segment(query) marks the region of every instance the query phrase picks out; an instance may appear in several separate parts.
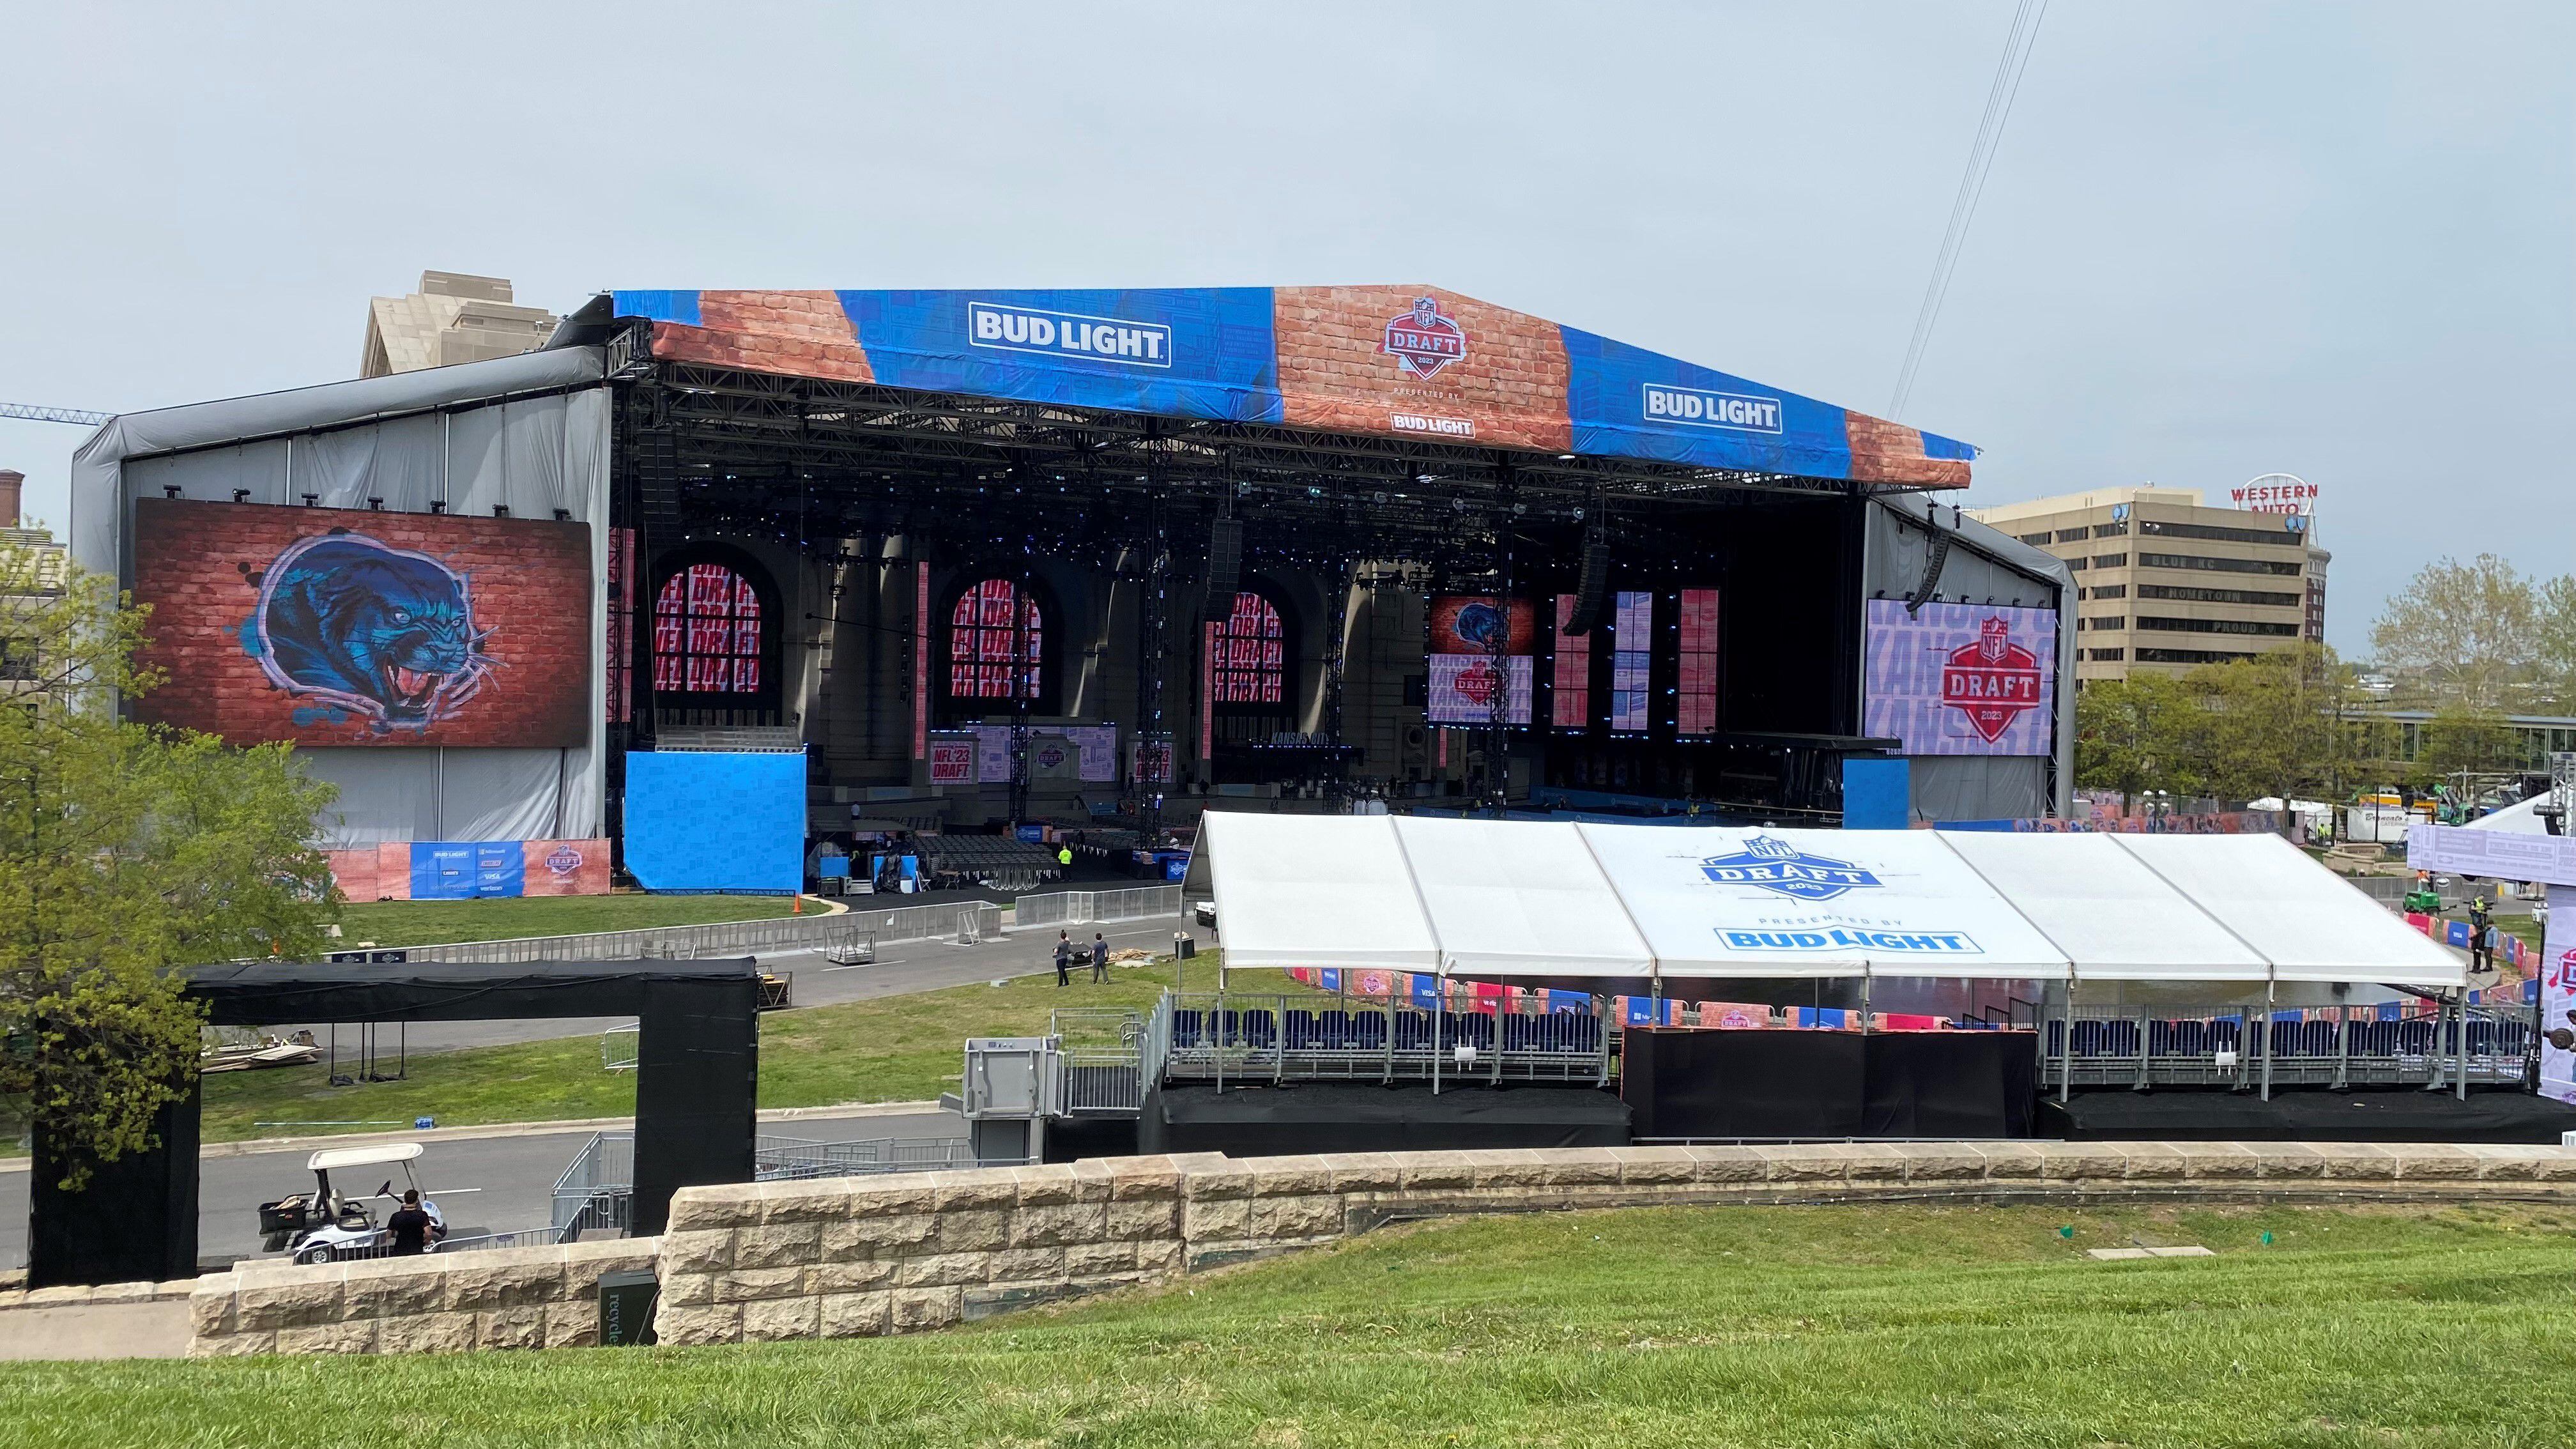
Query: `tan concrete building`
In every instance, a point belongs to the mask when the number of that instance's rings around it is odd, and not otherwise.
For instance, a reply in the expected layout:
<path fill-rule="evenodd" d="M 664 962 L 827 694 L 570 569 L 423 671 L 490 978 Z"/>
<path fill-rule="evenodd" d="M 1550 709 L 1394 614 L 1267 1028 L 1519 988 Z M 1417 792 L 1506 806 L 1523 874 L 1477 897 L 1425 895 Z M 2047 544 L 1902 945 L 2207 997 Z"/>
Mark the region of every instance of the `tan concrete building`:
<path fill-rule="evenodd" d="M 2205 506 L 2198 490 L 2143 485 L 2095 490 L 1969 511 L 1981 521 L 2064 560 L 2076 574 L 2077 681 L 2126 677 L 2134 667 L 2170 674 L 2252 655 L 2304 640 L 2323 641 L 2325 571 L 2331 555 L 2311 541 L 2310 517 Z"/>
<path fill-rule="evenodd" d="M 401 297 L 371 298 L 359 377 L 369 378 L 432 367 L 520 354 L 541 347 L 552 335 L 559 318 L 543 309 L 514 305 L 512 283 L 506 279 L 425 270 L 417 292 Z"/>

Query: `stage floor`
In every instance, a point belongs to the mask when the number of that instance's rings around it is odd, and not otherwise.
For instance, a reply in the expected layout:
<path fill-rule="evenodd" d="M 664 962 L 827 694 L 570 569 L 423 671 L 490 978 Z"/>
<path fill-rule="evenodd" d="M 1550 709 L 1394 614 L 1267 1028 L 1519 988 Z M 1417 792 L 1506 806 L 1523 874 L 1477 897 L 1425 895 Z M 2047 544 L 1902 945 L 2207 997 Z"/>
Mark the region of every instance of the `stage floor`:
<path fill-rule="evenodd" d="M 2050 1096 L 2041 1100 L 2036 1125 L 2037 1136 L 2084 1140 L 2424 1142 L 2557 1145 L 2562 1132 L 2576 1130 L 2576 1108 L 2520 1091 L 2472 1091 L 2466 1099 L 2414 1089 L 2339 1093 L 2311 1090 L 2276 1093 L 2268 1103 L 2249 1093 L 2168 1089 L 2152 1092 L 2079 1092 L 2065 1105 Z"/>

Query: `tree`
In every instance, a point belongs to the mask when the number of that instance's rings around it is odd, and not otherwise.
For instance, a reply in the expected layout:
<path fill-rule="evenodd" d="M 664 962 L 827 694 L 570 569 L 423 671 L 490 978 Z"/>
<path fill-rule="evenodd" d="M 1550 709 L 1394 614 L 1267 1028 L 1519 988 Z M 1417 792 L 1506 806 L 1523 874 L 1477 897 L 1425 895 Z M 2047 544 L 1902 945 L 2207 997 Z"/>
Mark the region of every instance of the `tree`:
<path fill-rule="evenodd" d="M 2561 714 L 2576 712 L 2576 577 L 2561 574 L 2539 586 L 2536 596 L 2537 623 L 2534 642 L 2535 686 L 2540 703 L 2550 712 Z"/>
<path fill-rule="evenodd" d="M 2172 676 L 2142 672 L 2125 679 L 2096 680 L 2083 685 L 2076 697 L 2076 781 L 2081 788 L 2119 791 L 2125 808 L 2150 789 L 2188 795 L 2198 789 L 2200 741 L 2208 723 L 2199 698 Z"/>
<path fill-rule="evenodd" d="M 2191 671 L 2182 681 L 2207 713 L 2204 765 L 2208 787 L 2223 798 L 2248 799 L 2277 795 L 2286 802 L 2305 793 L 2340 793 L 2340 780 L 2353 761 L 2355 734 L 2347 725 L 2357 691 L 2349 672 L 2324 645 L 2300 645 Z"/>
<path fill-rule="evenodd" d="M 2420 789 L 2441 785 L 2461 773 L 2490 773 L 2515 768 L 2520 764 L 2519 741 L 2507 717 L 2498 711 L 2473 709 L 2456 704 L 2446 704 L 2425 724 L 2412 776 Z"/>
<path fill-rule="evenodd" d="M 2541 613 L 2533 588 L 2508 562 L 2492 554 L 2482 554 L 2467 565 L 2447 557 L 2423 567 L 2404 590 L 2391 598 L 2373 631 L 2373 645 L 2383 662 L 2430 679 L 2441 701 L 2461 703 L 2475 709 L 2495 709 L 2507 704 L 2512 687 L 2530 675 Z"/>
<path fill-rule="evenodd" d="M 154 1113 L 189 1089 L 198 1063 L 201 1016 L 169 967 L 231 958 L 305 955 L 320 949 L 323 923 L 334 913 L 327 863 L 311 845 L 315 814 L 332 800 L 332 788 L 309 780 L 285 744 L 233 749 L 210 737 L 124 721 L 116 703 L 158 682 L 133 664 L 145 613 L 121 602 L 107 580 L 72 569 L 57 586 L 34 549 L 0 547 L 0 1042 L 0 1091 L 20 1096 L 64 1170 L 63 1186 L 77 1190 L 94 1166 L 149 1147 Z"/>

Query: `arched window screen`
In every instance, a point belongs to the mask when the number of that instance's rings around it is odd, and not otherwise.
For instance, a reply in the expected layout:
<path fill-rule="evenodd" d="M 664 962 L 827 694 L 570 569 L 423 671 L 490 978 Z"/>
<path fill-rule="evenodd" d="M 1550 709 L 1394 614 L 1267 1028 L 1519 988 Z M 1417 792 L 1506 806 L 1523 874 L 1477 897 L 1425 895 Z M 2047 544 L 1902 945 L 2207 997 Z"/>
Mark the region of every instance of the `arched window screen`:
<path fill-rule="evenodd" d="M 1212 664 L 1211 699 L 1217 704 L 1279 704 L 1285 701 L 1286 662 L 1283 623 L 1278 609 L 1260 593 L 1248 591 L 1237 593 L 1229 619 L 1209 625 Z"/>
<path fill-rule="evenodd" d="M 757 592 L 740 574 L 718 563 L 697 563 L 676 572 L 663 584 L 654 609 L 654 689 L 665 692 L 710 693 L 757 693 L 762 689 L 763 611 Z"/>
<path fill-rule="evenodd" d="M 1042 613 L 1033 597 L 1027 602 L 1024 620 L 1015 621 L 1013 604 L 1019 593 L 1012 580 L 996 578 L 975 583 L 958 597 L 951 619 L 949 693 L 952 697 L 976 699 L 1012 699 L 1012 661 L 1017 648 L 1025 670 L 1021 690 L 1031 700 L 1041 694 Z M 1024 648 L 1019 625 L 1025 623 Z"/>

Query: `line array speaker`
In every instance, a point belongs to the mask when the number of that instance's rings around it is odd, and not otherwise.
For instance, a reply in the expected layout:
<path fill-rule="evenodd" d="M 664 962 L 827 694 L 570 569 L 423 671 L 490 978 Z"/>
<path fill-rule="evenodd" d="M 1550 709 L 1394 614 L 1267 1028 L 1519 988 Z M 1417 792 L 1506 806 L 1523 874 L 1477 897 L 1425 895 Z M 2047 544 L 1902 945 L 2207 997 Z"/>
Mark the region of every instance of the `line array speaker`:
<path fill-rule="evenodd" d="M 1221 622 L 1231 617 L 1240 582 L 1242 527 L 1240 520 L 1222 516 L 1212 522 L 1209 543 L 1207 589 L 1201 612 L 1202 621 Z"/>
<path fill-rule="evenodd" d="M 1578 636 L 1590 633 L 1602 620 L 1609 565 L 1609 549 L 1607 539 L 1597 532 L 1589 532 L 1584 542 L 1580 574 L 1573 608 L 1564 633 Z"/>

